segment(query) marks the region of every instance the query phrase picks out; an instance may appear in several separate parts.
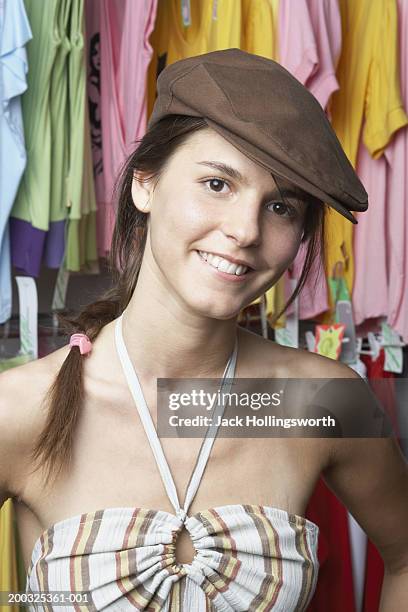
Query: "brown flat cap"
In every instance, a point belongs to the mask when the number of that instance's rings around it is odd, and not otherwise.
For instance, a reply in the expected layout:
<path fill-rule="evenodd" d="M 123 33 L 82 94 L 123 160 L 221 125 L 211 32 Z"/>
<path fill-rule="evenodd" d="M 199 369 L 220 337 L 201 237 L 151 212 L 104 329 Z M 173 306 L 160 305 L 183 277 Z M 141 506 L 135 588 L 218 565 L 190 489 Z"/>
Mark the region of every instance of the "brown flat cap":
<path fill-rule="evenodd" d="M 149 128 L 163 117 L 174 114 L 180 114 L 204 118 L 207 124 L 248 157 L 280 177 L 286 179 L 335 209 L 353 223 L 358 223 L 350 211 L 365 211 L 368 206 L 368 196 L 346 155 L 322 107 L 313 95 L 278 62 L 234 48 L 209 53 L 181 60 L 166 67 L 160 74 L 157 81 L 157 98 L 148 124 Z"/>

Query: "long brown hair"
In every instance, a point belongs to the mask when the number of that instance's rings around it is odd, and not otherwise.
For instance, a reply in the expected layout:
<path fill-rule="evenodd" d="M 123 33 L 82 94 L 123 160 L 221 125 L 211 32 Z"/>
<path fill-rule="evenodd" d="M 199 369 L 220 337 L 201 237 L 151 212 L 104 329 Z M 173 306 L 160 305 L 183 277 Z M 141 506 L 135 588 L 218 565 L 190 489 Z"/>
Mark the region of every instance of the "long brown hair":
<path fill-rule="evenodd" d="M 98 300 L 88 305 L 76 316 L 58 315 L 61 325 L 69 334 L 77 332 L 86 333 L 92 342 L 103 327 L 121 314 L 129 303 L 137 282 L 146 241 L 147 229 L 147 214 L 140 212 L 133 203 L 131 192 L 132 183 L 136 171 L 140 171 L 147 177 L 157 181 L 170 157 L 193 132 L 208 127 L 204 119 L 179 115 L 174 115 L 163 119 L 152 127 L 138 143 L 137 148 L 124 164 L 116 183 L 114 196 L 117 203 L 117 212 L 108 264 L 114 282 L 112 288 L 102 294 Z M 38 463 L 36 470 L 43 466 L 45 470 L 45 485 L 49 482 L 52 475 L 57 476 L 63 468 L 68 467 L 71 461 L 75 428 L 84 398 L 83 371 L 83 360 L 78 347 L 73 347 L 69 352 L 49 390 L 44 401 L 48 402 L 46 423 L 32 451 L 32 460 Z M 323 242 L 324 205 L 310 196 L 304 226 L 303 242 L 308 242 L 305 264 L 296 289 L 282 311 L 276 315 L 275 319 L 282 314 L 293 301 L 303 287 L 312 264 Z"/>

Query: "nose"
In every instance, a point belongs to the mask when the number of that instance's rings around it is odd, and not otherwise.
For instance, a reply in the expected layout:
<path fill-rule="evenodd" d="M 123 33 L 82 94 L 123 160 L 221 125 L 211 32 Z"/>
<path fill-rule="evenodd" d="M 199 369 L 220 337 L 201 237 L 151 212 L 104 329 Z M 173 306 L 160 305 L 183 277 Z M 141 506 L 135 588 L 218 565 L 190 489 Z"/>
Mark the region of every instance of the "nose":
<path fill-rule="evenodd" d="M 241 199 L 236 202 L 234 206 L 229 207 L 223 220 L 222 231 L 227 237 L 234 240 L 240 247 L 258 246 L 261 240 L 260 217 L 260 210 L 252 198 L 247 200 Z"/>

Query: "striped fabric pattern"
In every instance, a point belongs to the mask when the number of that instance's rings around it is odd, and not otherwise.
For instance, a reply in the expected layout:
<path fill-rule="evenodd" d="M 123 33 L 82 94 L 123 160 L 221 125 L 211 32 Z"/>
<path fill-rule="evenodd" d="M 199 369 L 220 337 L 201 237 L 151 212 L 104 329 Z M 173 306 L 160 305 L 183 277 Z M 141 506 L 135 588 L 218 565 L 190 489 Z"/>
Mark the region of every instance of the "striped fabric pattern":
<path fill-rule="evenodd" d="M 92 596 L 92 605 L 57 606 L 56 610 L 112 610 L 120 612 L 136 610 L 176 612 L 245 611 L 301 612 L 307 608 L 316 586 L 319 566 L 317 558 L 318 526 L 306 519 L 277 508 L 257 505 L 235 504 L 208 509 L 186 518 L 184 524 L 194 544 L 195 556 L 190 564 L 177 564 L 175 553 L 177 536 L 183 528 L 183 519 L 166 511 L 137 508 L 110 508 L 75 516 L 56 523 L 43 533 L 35 543 L 27 576 L 26 592 L 45 591 L 89 591 Z M 37 605 L 30 610 L 53 610 L 50 605 Z"/>

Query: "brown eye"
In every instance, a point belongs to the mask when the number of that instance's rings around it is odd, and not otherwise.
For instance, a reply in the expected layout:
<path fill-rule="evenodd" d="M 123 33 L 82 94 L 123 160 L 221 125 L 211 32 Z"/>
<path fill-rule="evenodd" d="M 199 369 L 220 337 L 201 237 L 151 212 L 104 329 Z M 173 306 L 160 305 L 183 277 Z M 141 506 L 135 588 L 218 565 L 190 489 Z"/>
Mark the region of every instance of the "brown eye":
<path fill-rule="evenodd" d="M 222 193 L 223 187 L 226 186 L 228 187 L 228 184 L 224 180 L 217 178 L 213 178 L 206 181 L 204 182 L 208 184 L 211 191 L 218 193 Z"/>
<path fill-rule="evenodd" d="M 269 207 L 273 207 L 273 208 L 269 210 L 273 210 L 278 216 L 285 217 L 292 217 L 296 214 L 295 213 L 294 209 L 283 202 L 281 201 L 274 201 L 276 202 L 272 202 L 267 205 Z"/>

